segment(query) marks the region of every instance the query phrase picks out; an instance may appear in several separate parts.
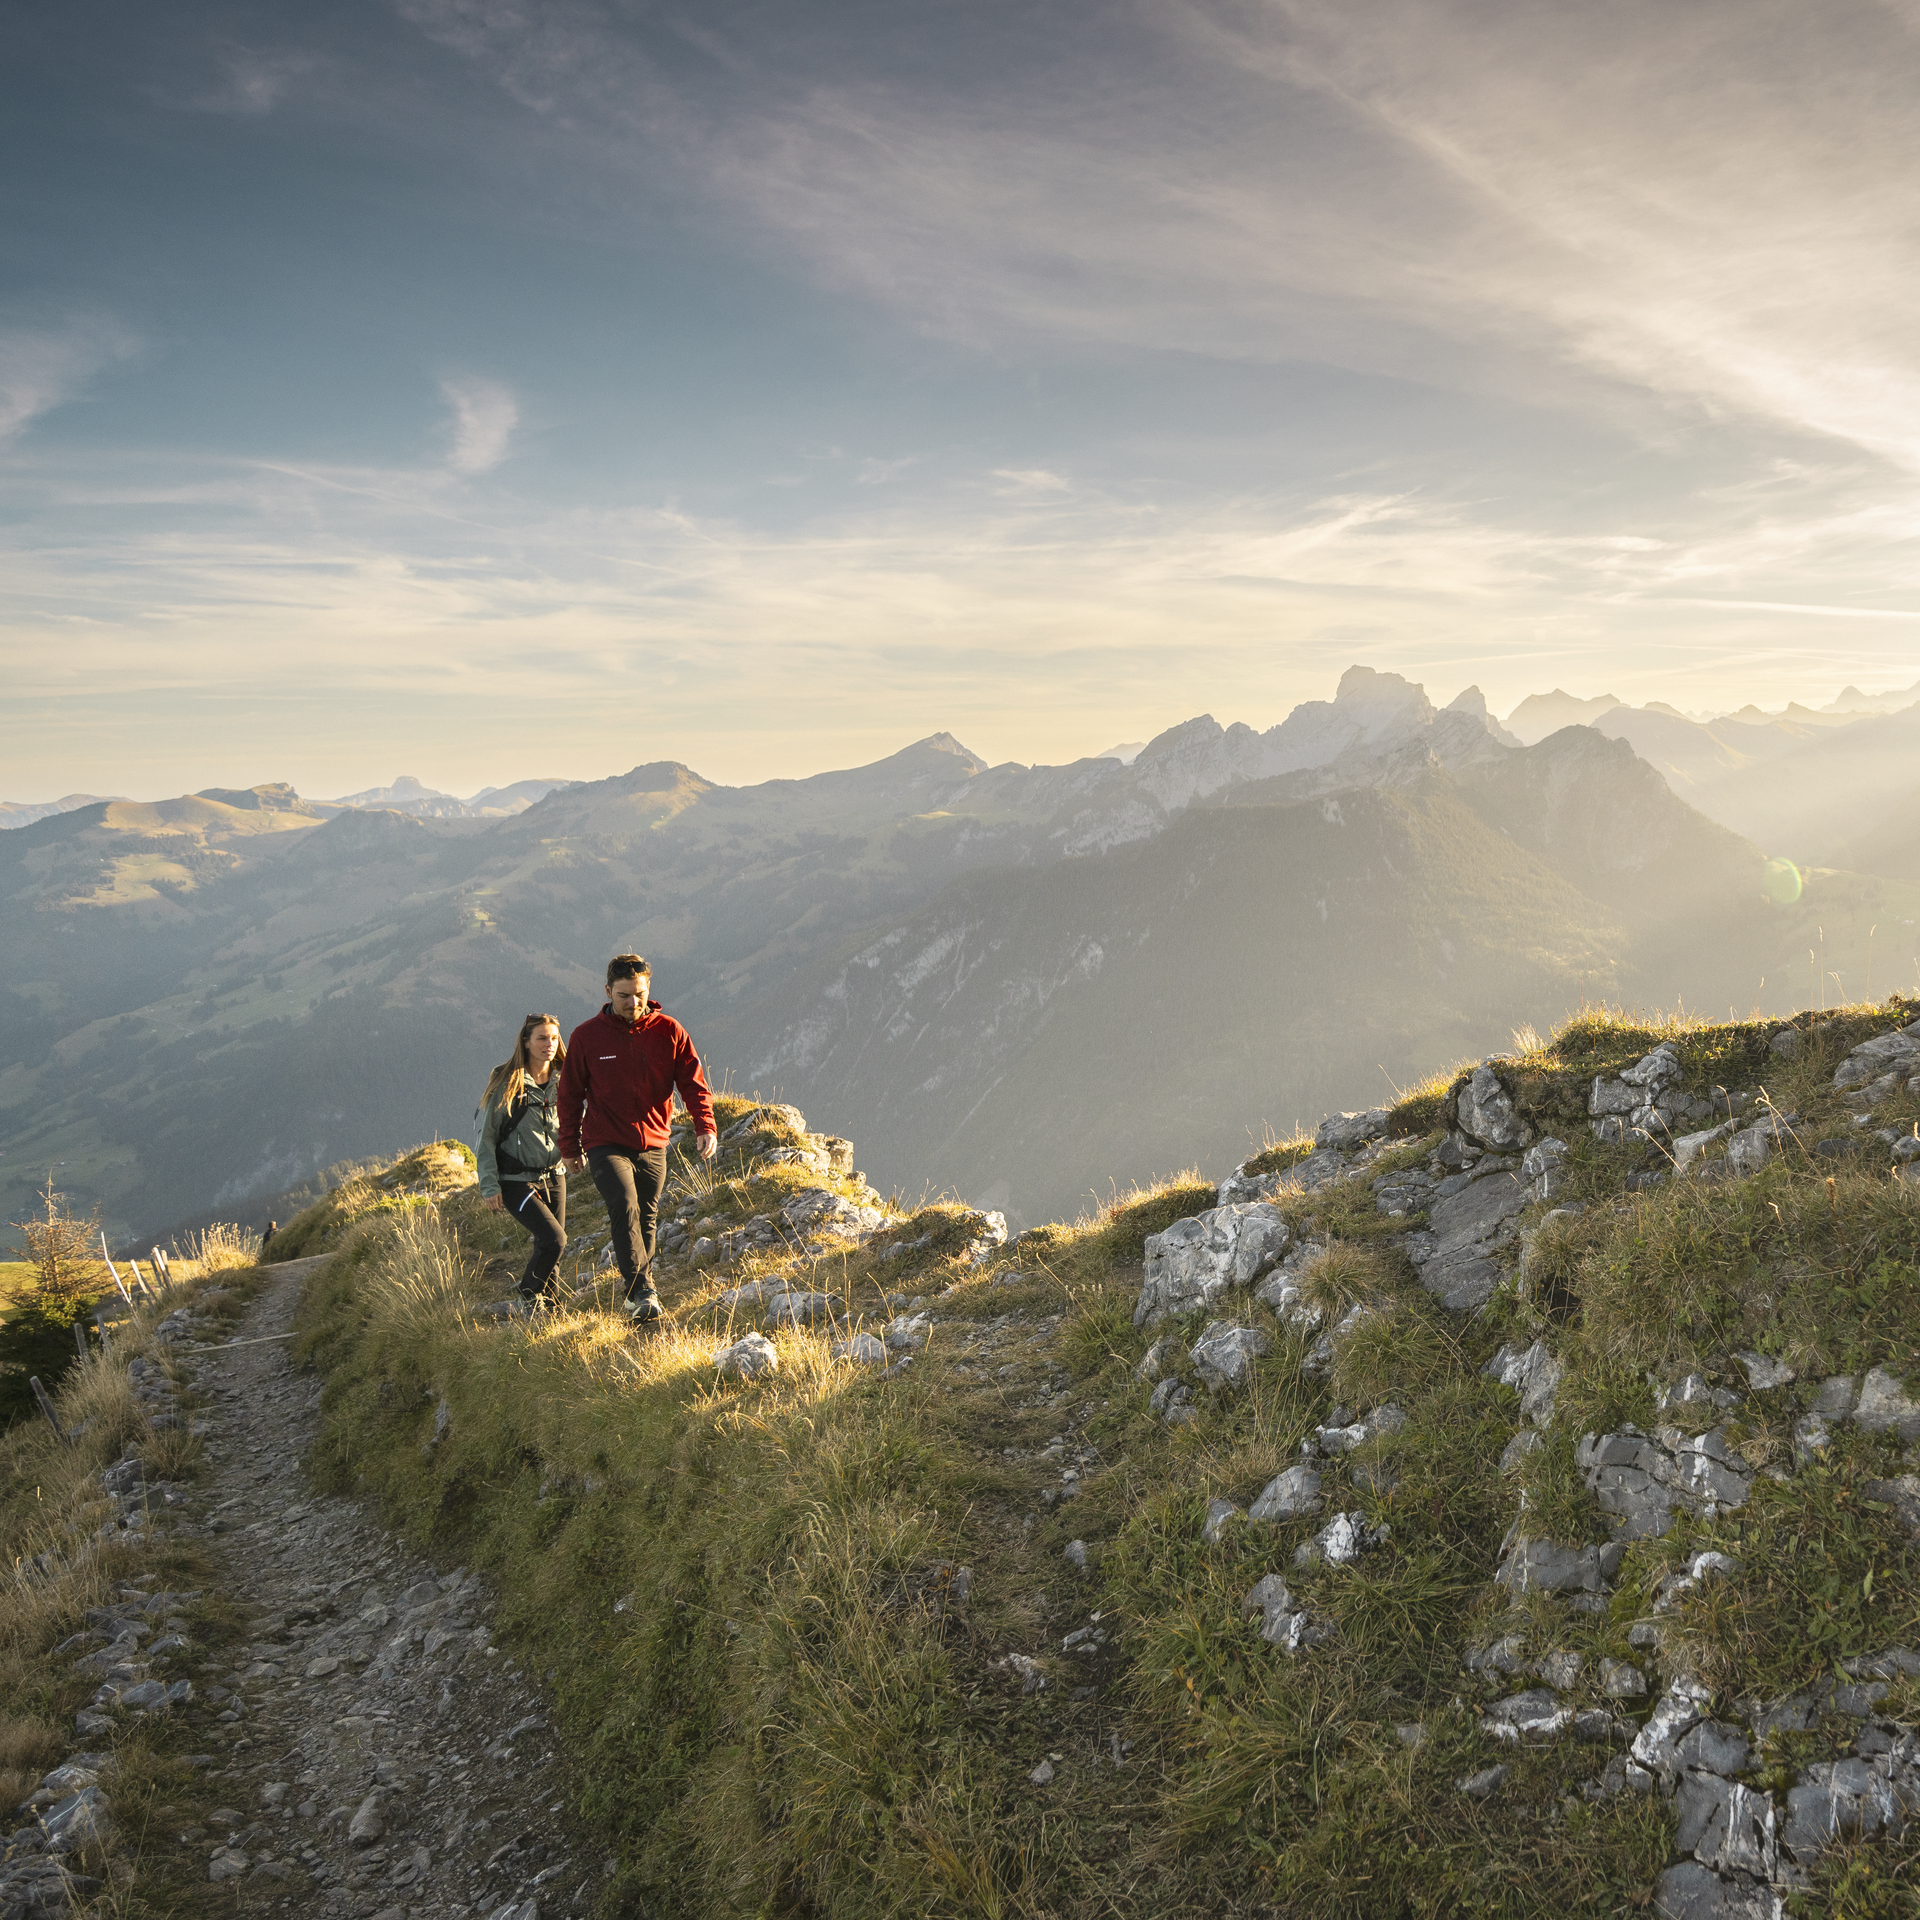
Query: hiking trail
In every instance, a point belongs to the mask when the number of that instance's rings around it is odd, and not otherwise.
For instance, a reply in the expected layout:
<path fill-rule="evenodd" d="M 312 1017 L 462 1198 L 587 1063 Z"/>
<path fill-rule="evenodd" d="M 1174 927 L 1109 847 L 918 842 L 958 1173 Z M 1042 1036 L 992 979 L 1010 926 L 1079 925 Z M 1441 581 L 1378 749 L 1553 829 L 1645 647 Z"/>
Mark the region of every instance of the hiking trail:
<path fill-rule="evenodd" d="M 291 1362 L 289 1335 L 304 1281 L 329 1255 L 267 1267 L 268 1284 L 233 1331 L 234 1346 L 192 1356 L 191 1381 L 204 1400 L 203 1466 L 175 1532 L 199 1544 L 219 1568 L 219 1584 L 249 1618 L 249 1637 L 212 1652 L 202 1699 L 219 1709 L 208 1735 L 215 1757 L 208 1778 L 226 1788 L 203 1836 L 210 1880 L 242 1878 L 244 1911 L 393 1920 L 519 1920 L 584 1911 L 602 1864 L 585 1856 L 566 1827 L 565 1769 L 537 1683 L 491 1644 L 492 1595 L 473 1572 L 430 1565 L 355 1500 L 314 1494 L 303 1467 L 319 1425 L 320 1376 Z"/>

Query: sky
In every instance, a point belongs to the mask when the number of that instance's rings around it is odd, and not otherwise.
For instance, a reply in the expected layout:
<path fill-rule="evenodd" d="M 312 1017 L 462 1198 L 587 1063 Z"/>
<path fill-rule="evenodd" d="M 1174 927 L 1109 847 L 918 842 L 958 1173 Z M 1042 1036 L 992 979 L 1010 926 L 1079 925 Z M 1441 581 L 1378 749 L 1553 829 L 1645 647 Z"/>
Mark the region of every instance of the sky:
<path fill-rule="evenodd" d="M 1366 0 L 1016 0 L 393 0 L 14 3 L 0 51 L 0 623 L 8 745 L 0 799 L 280 781 L 329 796 L 412 775 L 458 793 L 528 777 L 594 778 L 662 758 L 735 783 L 868 761 L 942 728 L 990 760 L 1067 761 L 1202 712 L 1267 727 L 1356 662 L 1418 678 L 1439 702 L 1476 683 L 1499 713 L 1551 686 L 1707 711 L 1920 681 L 1920 0 Z"/>

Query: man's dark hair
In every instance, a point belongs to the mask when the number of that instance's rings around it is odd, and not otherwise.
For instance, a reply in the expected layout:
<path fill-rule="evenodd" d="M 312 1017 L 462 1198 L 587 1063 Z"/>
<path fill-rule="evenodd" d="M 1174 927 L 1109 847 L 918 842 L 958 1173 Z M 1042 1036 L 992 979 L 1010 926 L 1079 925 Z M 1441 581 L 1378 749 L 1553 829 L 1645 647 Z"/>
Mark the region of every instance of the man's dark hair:
<path fill-rule="evenodd" d="M 650 978 L 650 968 L 646 959 L 636 954 L 628 953 L 615 956 L 607 965 L 606 983 L 609 988 L 616 980 L 633 977 Z"/>

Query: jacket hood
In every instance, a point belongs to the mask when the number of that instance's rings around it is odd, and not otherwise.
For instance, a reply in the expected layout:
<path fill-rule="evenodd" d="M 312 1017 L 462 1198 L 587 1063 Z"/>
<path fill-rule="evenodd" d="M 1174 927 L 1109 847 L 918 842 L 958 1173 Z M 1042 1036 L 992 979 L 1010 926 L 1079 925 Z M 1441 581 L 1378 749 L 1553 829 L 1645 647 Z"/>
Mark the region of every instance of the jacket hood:
<path fill-rule="evenodd" d="M 632 1025 L 640 1025 L 653 1016 L 663 1011 L 662 1004 L 656 1000 L 649 1000 L 640 1016 Z M 623 1027 L 630 1024 L 616 1016 L 609 1002 L 603 1004 L 599 1016 Z"/>

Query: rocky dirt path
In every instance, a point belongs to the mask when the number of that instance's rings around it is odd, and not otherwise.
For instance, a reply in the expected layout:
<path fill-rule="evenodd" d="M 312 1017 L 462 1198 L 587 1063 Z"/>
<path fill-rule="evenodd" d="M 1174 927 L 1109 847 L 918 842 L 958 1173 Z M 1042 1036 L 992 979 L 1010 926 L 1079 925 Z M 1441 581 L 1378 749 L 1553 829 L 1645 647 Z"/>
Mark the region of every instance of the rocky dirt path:
<path fill-rule="evenodd" d="M 318 1428 L 319 1378 L 290 1364 L 289 1334 L 302 1282 L 320 1260 L 269 1267 L 270 1283 L 235 1331 L 236 1346 L 191 1358 L 194 1385 L 206 1401 L 205 1466 L 178 1532 L 199 1541 L 221 1569 L 221 1584 L 247 1615 L 246 1633 L 204 1670 L 222 1807 L 195 1841 L 207 1851 L 210 1880 L 238 1880 L 243 1911 L 404 1920 L 456 1915 L 515 1920 L 585 1911 L 602 1862 L 584 1856 L 566 1828 L 564 1770 L 537 1685 L 490 1642 L 491 1597 L 476 1575 L 419 1559 L 355 1501 L 314 1495 L 302 1465 Z"/>

